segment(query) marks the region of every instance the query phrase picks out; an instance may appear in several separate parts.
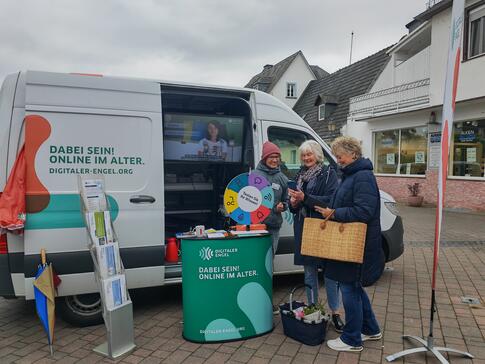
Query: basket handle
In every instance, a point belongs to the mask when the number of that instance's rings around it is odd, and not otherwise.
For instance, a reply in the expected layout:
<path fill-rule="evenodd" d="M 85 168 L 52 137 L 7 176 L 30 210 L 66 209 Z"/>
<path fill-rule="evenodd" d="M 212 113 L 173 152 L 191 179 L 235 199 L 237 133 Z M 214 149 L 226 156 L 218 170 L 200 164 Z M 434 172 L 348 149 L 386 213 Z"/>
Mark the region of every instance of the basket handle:
<path fill-rule="evenodd" d="M 290 311 L 293 311 L 292 303 L 293 301 L 293 295 L 295 292 L 297 290 L 305 287 L 310 289 L 311 291 L 311 297 L 312 301 L 311 304 L 313 304 L 315 303 L 314 298 L 314 294 L 313 289 L 310 285 L 306 284 L 302 284 L 295 286 L 290 293 L 290 299 L 289 297 L 290 307 Z"/>
<path fill-rule="evenodd" d="M 327 215 L 327 217 L 320 223 L 320 227 L 323 231 L 326 227 L 326 222 L 334 215 L 335 211 L 335 209 L 332 209 L 329 215 Z"/>

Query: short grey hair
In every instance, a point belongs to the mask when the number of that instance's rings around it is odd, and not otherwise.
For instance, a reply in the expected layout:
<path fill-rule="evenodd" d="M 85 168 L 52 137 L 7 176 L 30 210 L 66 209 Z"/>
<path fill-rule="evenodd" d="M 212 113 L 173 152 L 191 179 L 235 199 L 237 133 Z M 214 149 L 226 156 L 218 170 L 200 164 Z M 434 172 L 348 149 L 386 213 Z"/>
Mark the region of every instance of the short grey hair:
<path fill-rule="evenodd" d="M 355 160 L 362 157 L 362 148 L 360 142 L 355 138 L 346 136 L 342 136 L 335 139 L 332 144 L 331 148 L 334 155 L 340 150 L 346 154 L 353 156 Z"/>
<path fill-rule="evenodd" d="M 300 154 L 300 158 L 301 160 L 301 155 L 304 153 L 312 152 L 314 155 L 318 163 L 319 163 L 323 162 L 324 158 L 324 154 L 322 148 L 320 144 L 313 140 L 307 140 L 300 145 L 299 150 Z"/>

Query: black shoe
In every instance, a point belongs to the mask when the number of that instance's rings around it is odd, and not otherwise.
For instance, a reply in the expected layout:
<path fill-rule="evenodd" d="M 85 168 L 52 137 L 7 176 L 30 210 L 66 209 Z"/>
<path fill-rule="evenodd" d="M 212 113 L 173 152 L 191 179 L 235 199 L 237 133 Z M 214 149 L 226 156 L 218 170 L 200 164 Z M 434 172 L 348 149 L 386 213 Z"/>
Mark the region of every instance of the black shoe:
<path fill-rule="evenodd" d="M 341 333 L 343 332 L 344 324 L 339 314 L 332 314 L 332 320 L 331 320 L 336 332 Z"/>

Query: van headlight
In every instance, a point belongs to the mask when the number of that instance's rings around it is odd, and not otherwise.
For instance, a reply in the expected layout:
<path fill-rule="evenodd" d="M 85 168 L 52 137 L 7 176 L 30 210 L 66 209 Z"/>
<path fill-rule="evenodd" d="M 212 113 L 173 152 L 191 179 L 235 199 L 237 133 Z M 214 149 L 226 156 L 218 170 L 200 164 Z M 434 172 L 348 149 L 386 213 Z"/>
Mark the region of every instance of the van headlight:
<path fill-rule="evenodd" d="M 397 216 L 399 215 L 399 211 L 396 202 L 392 202 L 389 201 L 385 202 L 384 203 L 384 204 L 389 211 L 393 214 Z"/>

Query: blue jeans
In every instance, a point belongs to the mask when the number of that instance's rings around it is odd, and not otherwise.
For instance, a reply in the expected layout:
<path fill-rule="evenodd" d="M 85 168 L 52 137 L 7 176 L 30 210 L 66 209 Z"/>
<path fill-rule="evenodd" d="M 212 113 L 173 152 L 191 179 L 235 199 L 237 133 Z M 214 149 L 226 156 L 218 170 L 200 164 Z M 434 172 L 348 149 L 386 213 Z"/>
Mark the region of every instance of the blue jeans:
<path fill-rule="evenodd" d="M 304 283 L 312 287 L 313 291 L 314 300 L 313 303 L 318 303 L 318 269 L 316 266 L 310 265 L 304 265 Z M 306 288 L 307 299 L 307 303 L 310 304 L 312 303 L 311 290 L 308 288 Z"/>
<path fill-rule="evenodd" d="M 339 282 L 340 289 L 342 293 L 342 297 L 345 314 L 345 325 L 340 339 L 345 343 L 352 346 L 362 346 L 361 334 L 370 335 L 378 334 L 380 331 L 379 325 L 373 312 L 369 299 L 360 282 L 355 282 L 347 283 Z"/>
<path fill-rule="evenodd" d="M 339 283 L 329 278 L 325 277 L 325 285 L 327 296 L 328 304 L 331 310 L 331 311 L 336 312 L 340 307 Z"/>
<path fill-rule="evenodd" d="M 327 295 L 328 305 L 332 311 L 336 311 L 340 308 L 339 289 L 339 283 L 329 278 L 325 277 L 325 286 Z M 314 294 L 314 303 L 318 303 L 319 290 L 318 277 L 318 268 L 314 266 L 308 265 L 304 265 L 304 283 L 312 287 Z M 307 301 L 309 304 L 312 302 L 311 295 L 311 290 L 306 287 Z"/>

